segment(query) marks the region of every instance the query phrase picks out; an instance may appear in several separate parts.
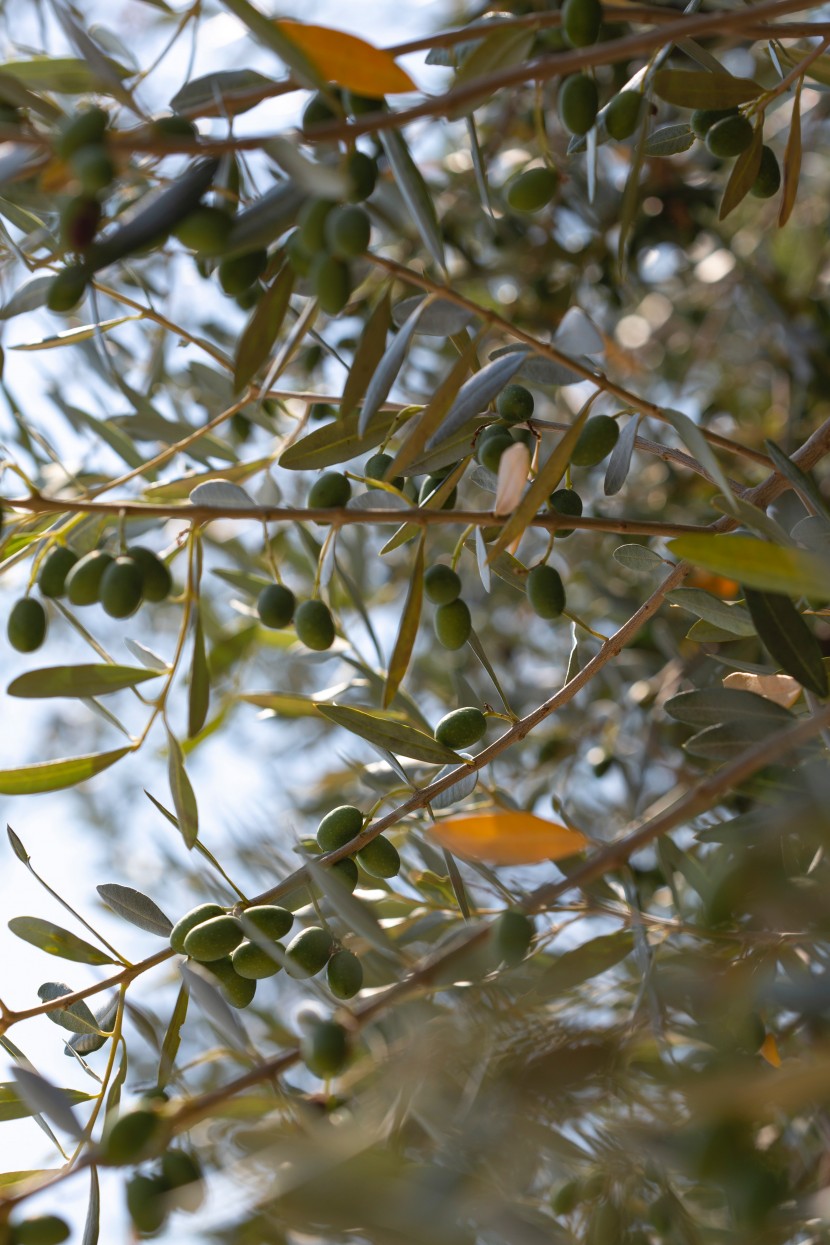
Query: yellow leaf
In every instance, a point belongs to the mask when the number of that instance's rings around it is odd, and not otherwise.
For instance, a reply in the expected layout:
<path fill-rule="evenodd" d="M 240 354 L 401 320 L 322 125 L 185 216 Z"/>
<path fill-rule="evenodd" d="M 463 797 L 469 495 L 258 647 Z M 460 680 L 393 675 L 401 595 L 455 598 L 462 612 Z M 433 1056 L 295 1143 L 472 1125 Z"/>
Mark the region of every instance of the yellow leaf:
<path fill-rule="evenodd" d="M 279 19 L 275 24 L 284 35 L 309 58 L 322 77 L 350 91 L 374 97 L 417 90 L 416 85 L 405 71 L 399 67 L 391 55 L 353 35 L 332 28 Z"/>
<path fill-rule="evenodd" d="M 779 1068 L 782 1063 L 775 1038 L 772 1034 L 767 1034 L 758 1052 L 768 1064 L 775 1068 Z"/>
<path fill-rule="evenodd" d="M 433 825 L 428 832 L 440 845 L 455 854 L 469 859 L 502 865 L 530 864 L 567 857 L 585 849 L 588 841 L 581 833 L 525 812 L 493 811 L 447 818 Z"/>

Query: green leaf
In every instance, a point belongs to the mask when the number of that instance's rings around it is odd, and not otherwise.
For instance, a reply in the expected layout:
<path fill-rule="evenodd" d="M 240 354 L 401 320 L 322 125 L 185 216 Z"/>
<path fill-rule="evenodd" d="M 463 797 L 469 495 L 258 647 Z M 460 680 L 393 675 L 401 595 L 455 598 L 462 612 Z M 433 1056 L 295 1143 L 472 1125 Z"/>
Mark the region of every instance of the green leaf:
<path fill-rule="evenodd" d="M 782 726 L 795 721 L 789 710 L 767 698 L 746 690 L 717 686 L 680 693 L 664 703 L 664 711 L 674 719 L 693 726 L 709 726 L 729 721 L 754 720 L 764 717 Z"/>
<path fill-rule="evenodd" d="M 0 1123 L 29 1117 L 35 1113 L 31 1107 L 21 1098 L 14 1082 L 0 1082 Z M 60 1091 L 71 1105 L 78 1105 L 92 1100 L 94 1096 L 78 1090 L 66 1088 Z"/>
<path fill-rule="evenodd" d="M 313 697 L 292 693 L 270 692 L 238 693 L 237 700 L 271 711 L 278 716 L 290 719 L 304 717 L 317 717 L 317 709 L 321 701 Z"/>
<path fill-rule="evenodd" d="M 830 520 L 830 509 L 813 477 L 801 469 L 774 441 L 766 439 L 765 446 L 777 472 L 786 478 L 807 505 L 812 506 L 816 513 Z"/>
<path fill-rule="evenodd" d="M 195 117 L 232 117 L 243 113 L 274 94 L 278 85 L 276 81 L 254 70 L 246 69 L 216 71 L 193 79 L 185 84 L 170 100 L 170 107 L 174 112 Z"/>
<path fill-rule="evenodd" d="M 391 752 L 410 758 L 436 764 L 462 763 L 462 758 L 456 753 L 440 744 L 427 733 L 380 712 L 337 705 L 319 705 L 318 712 L 330 721 Z"/>
<path fill-rule="evenodd" d="M 690 755 L 709 760 L 729 761 L 733 760 L 747 749 L 762 741 L 782 728 L 787 723 L 778 721 L 771 717 L 762 715 L 755 718 L 742 718 L 709 726 L 687 740 L 683 746 Z"/>
<path fill-rule="evenodd" d="M 744 592 L 746 602 L 759 636 L 770 654 L 786 673 L 798 680 L 803 686 L 820 697 L 828 696 L 828 681 L 821 650 L 817 640 L 790 598 L 782 594 L 746 588 Z"/>
<path fill-rule="evenodd" d="M 751 79 L 735 77 L 725 72 L 721 74 L 698 71 L 660 69 L 653 74 L 651 81 L 654 94 L 669 103 L 682 108 L 697 109 L 726 109 L 756 98 L 763 92 L 763 88 Z"/>
<path fill-rule="evenodd" d="M 423 587 L 426 533 L 422 533 L 411 577 L 393 653 L 389 663 L 388 673 L 383 696 L 383 707 L 387 709 L 392 702 L 409 666 L 419 627 L 423 598 Z"/>
<path fill-rule="evenodd" d="M 195 612 L 193 650 L 190 674 L 190 681 L 188 703 L 188 739 L 197 735 L 204 725 L 208 712 L 210 696 L 210 676 L 208 668 L 201 617 L 201 611 L 197 608 Z"/>
<path fill-rule="evenodd" d="M 785 548 L 745 536 L 719 534 L 678 537 L 668 542 L 668 547 L 674 555 L 706 568 L 715 573 L 764 591 L 788 593 L 794 595 L 810 595 L 826 593 L 830 587 L 830 565 L 815 554 L 792 548 Z"/>
<path fill-rule="evenodd" d="M 691 453 L 717 484 L 734 515 L 735 509 L 733 504 L 734 496 L 728 480 L 717 459 L 696 423 L 682 412 L 664 407 L 663 414 L 668 423 L 672 426 Z"/>
<path fill-rule="evenodd" d="M 99 696 L 129 688 L 159 676 L 159 672 L 146 669 L 106 664 L 85 665 L 45 668 L 28 672 L 13 680 L 7 690 L 9 695 L 21 698 L 86 698 Z"/>
<path fill-rule="evenodd" d="M 783 161 L 783 188 L 779 210 L 778 223 L 779 228 L 784 226 L 788 221 L 796 202 L 801 167 L 802 151 L 801 124 L 801 94 L 804 80 L 802 76 L 797 83 L 789 131 Z M 817 64 L 814 60 L 810 71 L 815 77 Z M 830 65 L 827 56 L 818 59 Z"/>
<path fill-rule="evenodd" d="M 365 453 L 379 445 L 389 434 L 399 417 L 398 412 L 386 411 L 373 420 L 371 428 L 362 436 L 358 431 L 359 413 L 354 413 L 342 420 L 337 420 L 317 429 L 285 450 L 280 459 L 280 466 L 293 470 L 318 470 L 348 461 Z"/>
<path fill-rule="evenodd" d="M 668 157 L 685 152 L 695 144 L 695 136 L 689 125 L 684 123 L 664 126 L 653 131 L 646 140 L 644 148 L 644 153 L 647 158 Z"/>
<path fill-rule="evenodd" d="M 534 40 L 533 32 L 525 29 L 499 30 L 496 26 L 491 33 L 486 35 L 463 60 L 453 83 L 455 89 L 476 79 L 521 63 L 527 58 Z M 490 97 L 491 91 L 485 84 L 483 88 L 483 97 Z M 464 107 L 465 112 L 471 110 L 476 105 L 467 103 Z"/>
<path fill-rule="evenodd" d="M 193 473 L 168 482 L 145 489 L 144 496 L 146 500 L 162 502 L 179 500 L 185 498 L 189 499 L 197 487 L 205 483 L 215 481 L 224 483 L 244 481 L 267 468 L 272 462 L 272 458 L 262 458 L 231 465 L 200 473 Z M 236 506 L 242 500 L 235 494 Z"/>
<path fill-rule="evenodd" d="M 76 785 L 89 779 L 115 763 L 131 751 L 132 747 L 123 747 L 112 751 L 53 761 L 36 763 L 32 765 L 0 771 L 0 795 L 24 795 L 55 791 Z"/>
<path fill-rule="evenodd" d="M 98 92 L 108 93 L 107 87 L 82 59 L 73 57 L 55 57 L 39 56 L 28 60 L 12 61 L 0 64 L 0 73 L 7 74 L 35 91 L 44 90 L 67 95 L 74 95 Z M 128 76 L 129 70 L 109 60 L 110 67 L 122 78 Z"/>
<path fill-rule="evenodd" d="M 295 185 L 293 181 L 288 180 L 278 183 L 248 207 L 237 214 L 222 257 L 230 257 L 268 246 L 294 224 L 301 208 L 308 197 L 307 192 Z"/>
<path fill-rule="evenodd" d="M 181 747 L 173 735 L 168 730 L 168 774 L 176 815 L 178 819 L 180 831 L 188 848 L 194 847 L 198 834 L 198 812 L 194 793 L 185 769 Z"/>
<path fill-rule="evenodd" d="M 442 269 L 446 268 L 442 236 L 435 209 L 428 187 L 413 160 L 403 137 L 396 130 L 384 130 L 378 135 L 389 163 L 397 187 L 410 213 L 427 250 L 437 265 Z"/>
<path fill-rule="evenodd" d="M 717 597 L 700 589 L 682 588 L 669 593 L 667 599 L 673 603 L 733 635 L 740 636 L 755 636 L 755 630 L 752 620 L 747 611 L 738 605 L 729 605 Z"/>
<path fill-rule="evenodd" d="M 377 422 L 377 417 L 400 371 L 408 348 L 420 318 L 430 304 L 428 299 L 417 306 L 403 326 L 399 330 L 383 354 L 367 387 L 364 402 L 358 417 L 357 426 L 358 433 L 362 438 Z"/>
<path fill-rule="evenodd" d="M 523 352 L 515 352 L 490 361 L 464 384 L 443 421 L 426 443 L 427 451 L 434 448 L 464 427 L 471 418 L 484 411 L 522 367 L 526 357 Z"/>
<path fill-rule="evenodd" d="M 433 394 L 428 404 L 412 422 L 411 428 L 396 454 L 387 474 L 390 479 L 403 472 L 423 451 L 427 441 L 442 423 L 476 358 L 476 340 L 468 340 L 452 367 Z"/>
<path fill-rule="evenodd" d="M 557 957 L 550 967 L 546 968 L 533 991 L 533 996 L 548 998 L 558 996 L 592 978 L 600 975 L 616 965 L 630 954 L 634 947 L 633 935 L 628 930 L 612 934 L 603 935 Z"/>
<path fill-rule="evenodd" d="M 54 280 L 54 275 L 39 276 L 22 283 L 0 309 L 0 320 L 10 319 L 16 316 L 38 308 L 45 305 L 49 290 Z"/>
<path fill-rule="evenodd" d="M 649 548 L 643 545 L 633 543 L 620 546 L 613 552 L 614 559 L 627 568 L 638 572 L 653 573 L 666 566 L 666 561 Z"/>
<path fill-rule="evenodd" d="M 322 892 L 337 915 L 348 929 L 360 938 L 364 939 L 381 954 L 400 964 L 400 952 L 390 937 L 377 920 L 370 907 L 347 889 L 335 874 L 310 857 L 305 860 L 305 867 L 312 881 Z"/>
<path fill-rule="evenodd" d="M 77 1139 L 83 1136 L 83 1131 L 79 1121 L 74 1112 L 71 1101 L 59 1087 L 55 1086 L 35 1072 L 19 1066 L 14 1069 L 14 1076 L 19 1097 L 28 1104 L 32 1111 L 45 1115 L 51 1122 Z"/>
<path fill-rule="evenodd" d="M 10 826 L 7 824 L 7 835 L 9 839 L 11 847 L 19 861 L 28 866 L 31 858 L 20 839 Z"/>
<path fill-rule="evenodd" d="M 100 1225 L 100 1197 L 99 1180 L 96 1166 L 94 1164 L 90 1166 L 90 1194 L 81 1245 L 98 1245 Z"/>
<path fill-rule="evenodd" d="M 131 887 L 115 884 L 102 884 L 95 887 L 103 900 L 116 914 L 145 931 L 167 939 L 174 925 L 152 899 Z"/>
<path fill-rule="evenodd" d="M 63 331 L 50 337 L 32 342 L 15 344 L 11 345 L 9 349 L 20 351 L 29 352 L 45 350 L 72 345 L 89 340 L 95 337 L 98 332 L 106 332 L 129 321 L 140 320 L 144 318 L 143 313 L 135 313 Z"/>
<path fill-rule="evenodd" d="M 285 264 L 271 286 L 260 299 L 239 340 L 234 367 L 234 389 L 239 392 L 253 379 L 267 360 L 281 328 L 287 311 L 294 282 L 294 272 L 290 265 Z"/>
<path fill-rule="evenodd" d="M 54 1010 L 47 1013 L 51 1022 L 76 1034 L 99 1033 L 99 1026 L 96 1018 L 84 1000 L 80 1000 L 64 1008 Z M 37 989 L 38 997 L 44 1002 L 51 1002 L 64 996 L 74 993 L 73 988 L 62 982 L 46 982 Z"/>
<path fill-rule="evenodd" d="M 617 494 L 623 486 L 628 475 L 640 421 L 640 416 L 633 415 L 624 426 L 609 459 L 604 480 L 603 490 L 606 496 L 612 496 Z"/>
<path fill-rule="evenodd" d="M 355 412 L 384 354 L 386 339 L 391 320 L 391 287 L 387 285 L 363 328 L 343 391 L 339 411 L 341 421 Z"/>
<path fill-rule="evenodd" d="M 747 195 L 756 181 L 761 162 L 763 139 L 763 117 L 760 124 L 755 125 L 752 140 L 747 148 L 739 154 L 734 164 L 725 188 L 719 211 L 718 219 L 723 220 Z"/>
<path fill-rule="evenodd" d="M 12 933 L 23 940 L 50 954 L 72 961 L 96 965 L 113 964 L 119 962 L 69 931 L 48 921 L 33 917 L 22 916 L 13 918 L 7 924 Z"/>
<path fill-rule="evenodd" d="M 169 1082 L 173 1074 L 176 1058 L 181 1042 L 181 1030 L 187 1016 L 189 997 L 186 986 L 182 983 L 163 1040 L 157 1080 L 158 1086 L 162 1088 Z"/>

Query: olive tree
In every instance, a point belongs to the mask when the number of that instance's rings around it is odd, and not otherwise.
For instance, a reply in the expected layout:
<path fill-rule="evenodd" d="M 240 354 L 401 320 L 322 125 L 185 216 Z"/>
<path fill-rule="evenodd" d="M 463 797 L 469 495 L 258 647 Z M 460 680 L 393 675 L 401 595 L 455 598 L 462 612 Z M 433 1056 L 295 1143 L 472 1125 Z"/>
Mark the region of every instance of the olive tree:
<path fill-rule="evenodd" d="M 12 935 L 67 963 L 61 977 L 0 988 L 0 1036 L 11 1078 L 0 1086 L 2 1128 L 43 1129 L 43 1167 L 0 1177 L 0 1240 L 12 1245 L 67 1239 L 62 1199 L 79 1184 L 90 1194 L 84 1245 L 128 1222 L 137 1237 L 168 1231 L 205 1240 L 535 1245 L 540 1242 L 815 1242 L 828 1239 L 827 782 L 830 513 L 820 477 L 830 442 L 826 211 L 830 24 L 811 0 L 678 7 L 575 0 L 460 6 L 444 28 L 394 48 L 264 11 L 245 0 L 134 0 L 135 33 L 93 24 L 83 6 L 56 1 L 41 16 L 39 51 L 9 10 L 0 80 L 0 212 L 5 340 L 1 565 L 10 724 L 23 699 L 42 701 L 34 737 L 5 731 L 0 779 L 12 822 L 3 870 L 10 892 L 24 869 L 44 887 L 37 913 L 9 912 Z M 41 808 L 81 812 L 113 871 L 78 909 L 30 832 Z M 233 67 L 201 74 L 196 56 L 205 23 L 220 16 L 240 31 Z M 223 783 L 245 829 L 228 832 L 216 786 Z M 31 1062 L 26 1034 L 38 1032 L 55 1058 Z M 166 864 L 144 873 L 140 837 Z"/>

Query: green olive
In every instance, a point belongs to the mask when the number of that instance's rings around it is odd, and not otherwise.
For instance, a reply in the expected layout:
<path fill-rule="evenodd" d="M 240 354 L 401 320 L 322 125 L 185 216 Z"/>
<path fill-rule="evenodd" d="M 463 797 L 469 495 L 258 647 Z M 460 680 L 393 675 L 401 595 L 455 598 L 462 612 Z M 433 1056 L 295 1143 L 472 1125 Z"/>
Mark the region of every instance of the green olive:
<path fill-rule="evenodd" d="M 275 954 L 271 954 L 268 949 L 255 942 L 244 941 L 232 952 L 231 960 L 234 971 L 241 977 L 253 980 L 257 980 L 269 978 L 277 974 L 282 966 L 280 961 Z M 273 946 L 283 952 L 282 946 L 274 941 Z"/>
<path fill-rule="evenodd" d="M 599 0 L 566 0 L 562 6 L 562 31 L 567 42 L 574 47 L 585 47 L 597 42 L 602 22 L 602 6 Z"/>
<path fill-rule="evenodd" d="M 548 502 L 551 509 L 558 514 L 569 516 L 580 517 L 583 512 L 583 503 L 579 494 L 571 489 L 563 488 L 556 491 L 550 495 Z M 572 535 L 575 529 L 557 529 L 555 534 L 558 540 Z"/>
<path fill-rule="evenodd" d="M 47 297 L 47 307 L 53 312 L 67 312 L 75 308 L 84 296 L 88 281 L 88 272 L 80 265 L 65 267 L 57 274 L 51 283 Z"/>
<path fill-rule="evenodd" d="M 221 959 L 232 952 L 244 938 L 244 932 L 240 921 L 235 917 L 223 913 L 195 926 L 184 938 L 184 948 L 185 954 L 198 961 L 207 963 Z"/>
<path fill-rule="evenodd" d="M 563 124 L 572 134 L 579 136 L 586 135 L 595 123 L 599 102 L 597 86 L 594 80 L 586 74 L 575 74 L 565 79 L 560 89 L 558 99 L 559 114 Z"/>
<path fill-rule="evenodd" d="M 41 565 L 38 577 L 38 585 L 43 596 L 51 598 L 58 598 L 65 595 L 67 578 L 69 573 L 79 560 L 75 552 L 64 546 L 56 546 L 47 555 Z"/>
<path fill-rule="evenodd" d="M 294 922 L 294 917 L 292 912 L 278 905 L 268 904 L 253 906 L 244 911 L 240 919 L 246 934 L 250 937 L 251 933 L 249 926 L 251 926 L 265 938 L 275 941 L 281 938 L 290 931 Z"/>
<path fill-rule="evenodd" d="M 769 198 L 776 194 L 781 184 L 781 171 L 775 154 L 768 146 L 762 145 L 761 158 L 759 170 L 750 192 L 757 198 Z"/>
<path fill-rule="evenodd" d="M 606 130 L 609 136 L 619 141 L 627 139 L 635 132 L 641 116 L 644 98 L 639 91 L 624 90 L 617 95 L 609 102 L 604 115 Z"/>
<path fill-rule="evenodd" d="M 104 573 L 113 561 L 112 555 L 100 550 L 94 550 L 78 560 L 71 568 L 66 578 L 66 594 L 70 603 L 76 606 L 84 606 L 96 603 L 99 599 L 101 581 Z"/>
<path fill-rule="evenodd" d="M 324 472 L 315 481 L 309 492 L 307 502 L 309 508 L 316 509 L 339 507 L 346 506 L 351 496 L 351 483 L 345 475 L 339 472 Z"/>
<path fill-rule="evenodd" d="M 389 878 L 397 875 L 400 871 L 401 863 L 399 854 L 393 844 L 382 835 L 378 835 L 357 853 L 357 860 L 360 866 L 372 876 L 380 878 Z"/>
<path fill-rule="evenodd" d="M 589 467 L 598 464 L 612 451 L 619 437 L 619 427 L 616 420 L 609 416 L 601 415 L 587 420 L 581 432 L 571 455 L 571 463 L 576 466 Z"/>
<path fill-rule="evenodd" d="M 172 590 L 172 576 L 167 564 L 156 554 L 143 546 L 129 545 L 125 553 L 137 564 L 141 575 L 142 597 L 149 602 L 157 603 L 166 599 Z"/>
<path fill-rule="evenodd" d="M 739 115 L 737 107 L 732 107 L 727 109 L 698 109 L 693 112 L 690 119 L 690 123 L 693 131 L 698 138 L 705 139 L 710 128 L 717 122 L 727 117 Z"/>
<path fill-rule="evenodd" d="M 296 979 L 304 979 L 314 976 L 324 969 L 333 952 L 333 940 L 329 931 L 317 926 L 310 926 L 298 933 L 286 947 L 286 970 L 288 975 Z"/>
<path fill-rule="evenodd" d="M 127 1208 L 131 1219 L 137 1231 L 144 1235 L 152 1235 L 160 1229 L 167 1216 L 166 1185 L 162 1178 L 137 1174 L 131 1178 L 126 1187 Z"/>
<path fill-rule="evenodd" d="M 323 601 L 309 600 L 301 604 L 296 610 L 294 624 L 298 639 L 309 648 L 316 651 L 324 651 L 332 646 L 335 636 L 335 625 L 330 611 Z"/>
<path fill-rule="evenodd" d="M 100 601 L 106 613 L 113 617 L 121 619 L 131 616 L 138 608 L 142 599 L 143 579 L 140 567 L 132 557 L 119 555 L 104 571 L 100 585 Z"/>
<path fill-rule="evenodd" d="M 120 1165 L 135 1162 L 152 1152 L 164 1130 L 164 1123 L 160 1115 L 153 1110 L 136 1109 L 121 1114 L 106 1130 L 101 1143 L 102 1157 L 107 1164 Z"/>
<path fill-rule="evenodd" d="M 532 608 L 539 617 L 550 620 L 559 617 L 564 609 L 566 601 L 564 589 L 560 575 L 552 566 L 540 565 L 533 568 L 527 576 L 527 595 Z"/>
<path fill-rule="evenodd" d="M 342 259 L 350 259 L 361 255 L 368 249 L 371 232 L 371 220 L 365 209 L 357 205 L 344 205 L 336 208 L 327 216 L 324 229 L 326 243 L 331 253 Z"/>
<path fill-rule="evenodd" d="M 540 211 L 551 201 L 555 194 L 559 183 L 558 173 L 547 167 L 537 167 L 522 171 L 508 183 L 505 192 L 506 202 L 513 211 L 531 213 Z"/>
<path fill-rule="evenodd" d="M 472 622 L 469 608 L 460 597 L 453 602 L 439 606 L 435 613 L 434 626 L 437 637 L 442 646 L 451 650 L 456 650 L 462 648 L 469 638 L 472 630 Z"/>
<path fill-rule="evenodd" d="M 513 910 L 508 910 L 502 913 L 495 924 L 494 931 L 496 950 L 499 957 L 506 965 L 513 966 L 521 962 L 525 957 L 535 932 L 534 922 L 524 914 Z"/>
<path fill-rule="evenodd" d="M 296 599 L 294 593 L 282 585 L 274 583 L 266 586 L 259 594 L 257 600 L 257 613 L 262 624 L 270 629 L 279 629 L 288 626 L 293 619 L 296 606 Z"/>
<path fill-rule="evenodd" d="M 345 1029 L 339 1024 L 333 1021 L 318 1021 L 303 1037 L 301 1043 L 301 1054 L 304 1062 L 309 1070 L 322 1079 L 337 1075 L 341 1071 L 347 1062 L 349 1050 L 348 1039 Z"/>
<path fill-rule="evenodd" d="M 43 643 L 47 632 L 47 616 L 43 606 L 37 599 L 26 597 L 16 601 L 10 612 L 7 627 L 8 639 L 13 648 L 19 652 L 27 653 L 36 651 Z"/>
<path fill-rule="evenodd" d="M 345 166 L 347 175 L 351 183 L 351 188 L 348 198 L 354 202 L 364 201 L 371 196 L 376 186 L 378 174 L 378 168 L 376 160 L 359 150 L 355 150 L 347 157 Z"/>
<path fill-rule="evenodd" d="M 325 815 L 318 825 L 316 839 L 323 852 L 336 850 L 352 840 L 361 832 L 364 822 L 364 815 L 356 806 L 344 805 L 335 808 Z"/>
<path fill-rule="evenodd" d="M 185 939 L 192 929 L 208 920 L 225 914 L 224 909 L 215 903 L 203 903 L 192 909 L 180 918 L 173 928 L 170 935 L 170 944 L 172 949 L 180 954 L 186 954 L 184 946 Z"/>
<path fill-rule="evenodd" d="M 103 145 L 84 145 L 70 157 L 70 165 L 73 173 L 86 194 L 95 194 L 107 188 L 113 180 L 116 170 L 111 156 Z"/>
<path fill-rule="evenodd" d="M 441 563 L 437 563 L 427 569 L 424 576 L 424 590 L 428 599 L 437 605 L 447 605 L 457 600 L 460 595 L 462 587 L 462 582 L 459 575 L 450 567 Z"/>
<path fill-rule="evenodd" d="M 203 205 L 197 208 L 174 226 L 173 233 L 182 245 L 202 256 L 213 256 L 221 254 L 226 248 L 233 224 L 233 218 L 227 210 L 215 206 Z"/>
<path fill-rule="evenodd" d="M 354 997 L 362 988 L 364 976 L 361 961 L 355 954 L 347 950 L 340 950 L 332 956 L 327 966 L 327 982 L 332 993 L 336 998 L 344 1000 Z"/>
<path fill-rule="evenodd" d="M 477 707 L 464 707 L 449 713 L 442 718 L 435 728 L 434 735 L 437 741 L 447 747 L 455 750 L 467 747 L 479 741 L 486 734 L 487 721 L 483 713 Z"/>
<path fill-rule="evenodd" d="M 30 1218 L 17 1223 L 12 1230 L 12 1237 L 13 1245 L 60 1245 L 70 1236 L 70 1229 L 65 1220 L 58 1216 L 49 1214 Z"/>
<path fill-rule="evenodd" d="M 737 156 L 749 146 L 753 139 L 754 131 L 751 122 L 743 115 L 726 117 L 712 125 L 706 134 L 706 144 L 711 154 L 719 158 L 729 158 Z"/>
<path fill-rule="evenodd" d="M 230 296 L 243 295 L 254 284 L 266 269 L 268 262 L 268 254 L 266 248 L 262 248 L 224 260 L 219 265 L 218 273 L 220 284 L 224 292 Z"/>
<path fill-rule="evenodd" d="M 352 285 L 351 275 L 348 265 L 343 259 L 323 253 L 313 261 L 310 276 L 315 294 L 322 309 L 327 315 L 336 316 L 347 304 L 351 295 Z"/>
<path fill-rule="evenodd" d="M 68 159 L 77 151 L 86 146 L 100 144 L 104 137 L 109 121 L 109 114 L 102 108 L 94 106 L 63 119 L 53 144 L 56 154 L 63 159 Z"/>

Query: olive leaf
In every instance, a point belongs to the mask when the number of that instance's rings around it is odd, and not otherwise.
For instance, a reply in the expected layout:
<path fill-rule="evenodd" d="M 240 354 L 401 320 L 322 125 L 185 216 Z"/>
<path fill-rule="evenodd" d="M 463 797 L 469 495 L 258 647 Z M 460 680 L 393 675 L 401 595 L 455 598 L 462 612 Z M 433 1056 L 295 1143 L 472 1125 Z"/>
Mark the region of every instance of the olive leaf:
<path fill-rule="evenodd" d="M 767 698 L 748 691 L 717 686 L 681 693 L 664 702 L 664 710 L 670 717 L 690 725 L 705 726 L 744 719 L 754 720 L 762 716 L 782 726 L 794 720 L 790 711 Z"/>
<path fill-rule="evenodd" d="M 77 962 L 96 965 L 113 964 L 119 962 L 78 936 L 51 922 L 34 917 L 24 916 L 13 918 L 7 924 L 12 933 L 23 940 L 54 956 Z"/>
<path fill-rule="evenodd" d="M 789 597 L 778 593 L 744 588 L 744 596 L 758 634 L 770 654 L 786 673 L 798 680 L 803 686 L 820 697 L 828 696 L 828 678 L 818 641 Z"/>
<path fill-rule="evenodd" d="M 418 632 L 422 605 L 426 533 L 422 533 L 418 548 L 393 652 L 390 660 L 383 697 L 383 707 L 387 709 L 394 699 L 398 688 L 408 669 Z"/>
<path fill-rule="evenodd" d="M 46 1116 L 54 1124 L 77 1139 L 83 1137 L 83 1129 L 73 1109 L 72 1103 L 65 1091 L 52 1084 L 34 1071 L 17 1066 L 13 1073 L 19 1098 L 35 1112 Z"/>
<path fill-rule="evenodd" d="M 147 669 L 105 664 L 95 665 L 62 666 L 30 671 L 14 679 L 7 688 L 7 694 L 21 698 L 51 698 L 55 697 L 82 698 L 96 697 L 136 686 L 150 679 L 159 677 L 159 672 Z"/>
<path fill-rule="evenodd" d="M 133 888 L 115 883 L 98 885 L 96 889 L 105 903 L 122 918 L 144 930 L 167 939 L 174 925 L 150 897 Z"/>
<path fill-rule="evenodd" d="M 414 759 L 435 763 L 460 762 L 461 758 L 452 750 L 443 746 L 425 732 L 380 712 L 339 705 L 317 705 L 317 712 L 333 723 L 393 753 Z"/>

